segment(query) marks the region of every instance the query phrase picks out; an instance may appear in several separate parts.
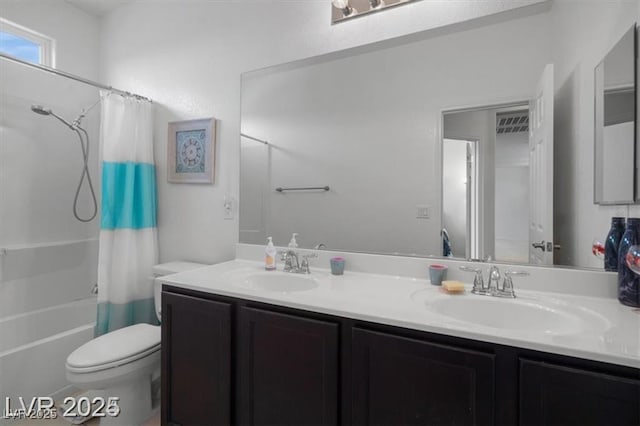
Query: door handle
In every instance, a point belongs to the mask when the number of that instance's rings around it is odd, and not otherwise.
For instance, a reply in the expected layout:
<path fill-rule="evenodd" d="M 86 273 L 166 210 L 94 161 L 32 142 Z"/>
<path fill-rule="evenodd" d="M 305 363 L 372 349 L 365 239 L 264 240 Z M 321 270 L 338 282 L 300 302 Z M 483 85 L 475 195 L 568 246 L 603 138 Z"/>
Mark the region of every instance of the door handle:
<path fill-rule="evenodd" d="M 558 244 L 554 244 L 551 242 L 545 242 L 544 240 L 538 243 L 531 243 L 532 247 L 537 248 L 545 252 L 545 251 L 550 252 L 554 250 L 560 250 L 561 246 Z"/>
<path fill-rule="evenodd" d="M 546 244 L 544 240 L 538 243 L 535 243 L 535 242 L 531 244 L 533 248 L 536 248 L 541 250 L 544 252 L 546 249 Z"/>

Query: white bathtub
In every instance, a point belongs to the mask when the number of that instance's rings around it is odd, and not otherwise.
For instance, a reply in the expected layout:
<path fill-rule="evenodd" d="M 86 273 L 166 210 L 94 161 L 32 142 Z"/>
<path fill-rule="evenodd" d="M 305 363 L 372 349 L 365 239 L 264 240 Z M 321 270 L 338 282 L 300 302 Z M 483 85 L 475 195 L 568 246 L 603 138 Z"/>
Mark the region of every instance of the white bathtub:
<path fill-rule="evenodd" d="M 93 337 L 96 315 L 96 297 L 72 302 L 0 319 L 0 401 L 4 401 L 7 396 L 13 400 L 20 396 L 24 398 L 31 398 L 37 396 L 50 396 L 59 397 L 71 390 L 65 377 L 65 360 L 72 351 Z"/>

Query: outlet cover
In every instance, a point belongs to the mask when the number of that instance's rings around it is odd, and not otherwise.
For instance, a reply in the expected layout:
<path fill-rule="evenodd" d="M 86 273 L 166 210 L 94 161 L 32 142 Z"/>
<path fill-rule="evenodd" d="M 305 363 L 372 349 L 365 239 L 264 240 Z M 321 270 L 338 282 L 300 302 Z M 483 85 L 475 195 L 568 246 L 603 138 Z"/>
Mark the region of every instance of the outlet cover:
<path fill-rule="evenodd" d="M 230 220 L 234 219 L 235 213 L 235 204 L 233 198 L 229 197 L 225 197 L 224 204 L 223 203 L 224 213 L 224 219 L 226 220 Z"/>

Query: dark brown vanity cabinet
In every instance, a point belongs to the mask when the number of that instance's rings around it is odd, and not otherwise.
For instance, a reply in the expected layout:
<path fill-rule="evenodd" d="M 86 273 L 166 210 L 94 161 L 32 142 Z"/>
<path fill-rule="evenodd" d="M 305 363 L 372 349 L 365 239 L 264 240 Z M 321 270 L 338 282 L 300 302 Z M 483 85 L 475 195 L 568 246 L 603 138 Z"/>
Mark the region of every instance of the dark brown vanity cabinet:
<path fill-rule="evenodd" d="M 556 425 L 570 425 L 597 426 L 610 425 L 621 426 L 625 425 L 634 426 L 640 425 L 640 381 L 609 374 L 525 359 L 520 359 L 520 422 L 521 426 Z"/>
<path fill-rule="evenodd" d="M 163 292 L 162 297 L 162 425 L 229 425 L 231 421 L 232 379 L 232 364 L 231 360 L 232 346 L 232 304 L 187 295 Z"/>
<path fill-rule="evenodd" d="M 182 425 L 283 425 L 300 426 L 323 425 L 361 426 L 375 425 L 640 425 L 640 370 L 535 351 L 389 326 L 165 286 L 163 291 L 162 354 L 162 423 Z"/>
<path fill-rule="evenodd" d="M 385 333 L 354 328 L 352 336 L 353 424 L 361 425 L 493 425 L 494 377 L 494 355 Z"/>
<path fill-rule="evenodd" d="M 239 308 L 238 325 L 239 347 L 238 356 L 238 379 L 239 391 L 238 423 L 242 425 L 280 425 L 284 426 L 317 425 L 338 425 L 338 397 L 339 325 L 335 323 L 242 306 Z"/>
<path fill-rule="evenodd" d="M 494 355 L 373 331 L 354 328 L 353 333 L 352 375 L 353 379 L 353 423 L 359 425 L 493 425 L 494 375 Z"/>

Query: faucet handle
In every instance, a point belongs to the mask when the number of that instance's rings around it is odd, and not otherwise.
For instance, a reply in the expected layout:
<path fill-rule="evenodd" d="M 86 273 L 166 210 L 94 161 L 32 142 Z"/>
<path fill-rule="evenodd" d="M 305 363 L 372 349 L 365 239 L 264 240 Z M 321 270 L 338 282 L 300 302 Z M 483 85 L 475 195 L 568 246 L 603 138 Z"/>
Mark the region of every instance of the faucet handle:
<path fill-rule="evenodd" d="M 315 253 L 310 253 L 302 255 L 302 263 L 301 261 L 300 269 L 302 269 L 302 272 L 308 274 L 310 273 L 309 264 L 309 259 L 312 258 L 317 258 L 318 254 L 314 252 Z"/>
<path fill-rule="evenodd" d="M 513 271 L 509 270 L 511 271 L 505 271 L 504 275 L 508 277 L 517 276 L 529 276 L 530 274 L 529 272 L 525 271 Z"/>
<path fill-rule="evenodd" d="M 517 276 L 529 276 L 530 274 L 525 271 L 506 271 L 504 274 L 505 276 L 502 288 L 495 292 L 495 295 L 501 297 L 516 298 L 513 283 L 512 277 Z"/>
<path fill-rule="evenodd" d="M 476 274 L 474 278 L 473 285 L 472 293 L 482 295 L 488 294 L 487 290 L 485 289 L 483 277 L 482 273 L 483 273 L 482 269 L 473 267 L 465 266 L 460 266 L 459 269 L 465 272 L 472 272 Z"/>
<path fill-rule="evenodd" d="M 286 259 L 286 255 L 287 251 L 285 250 L 279 250 L 278 252 L 277 250 L 277 255 L 279 255 L 279 257 L 280 261 L 284 261 Z"/>

